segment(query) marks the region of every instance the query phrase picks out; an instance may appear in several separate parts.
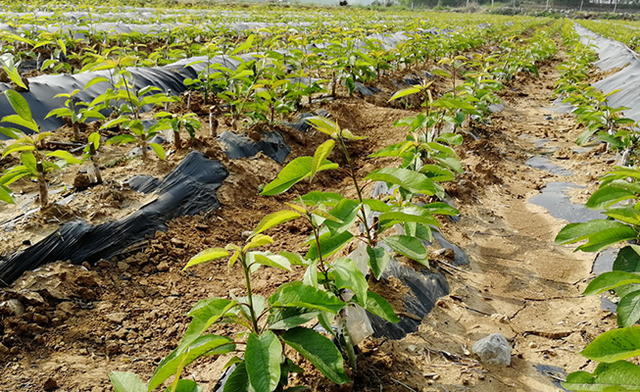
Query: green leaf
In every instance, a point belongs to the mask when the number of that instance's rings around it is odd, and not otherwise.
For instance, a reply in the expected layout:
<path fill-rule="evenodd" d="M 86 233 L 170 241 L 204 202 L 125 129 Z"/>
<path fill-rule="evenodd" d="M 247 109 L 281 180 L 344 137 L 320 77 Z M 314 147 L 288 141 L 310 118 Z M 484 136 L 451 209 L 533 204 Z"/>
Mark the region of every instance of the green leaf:
<path fill-rule="evenodd" d="M 594 233 L 607 229 L 620 227 L 625 225 L 618 222 L 601 219 L 599 220 L 594 220 L 584 223 L 572 223 L 565 226 L 561 230 L 557 235 L 554 241 L 555 245 L 563 245 L 577 242 L 586 239 Z"/>
<path fill-rule="evenodd" d="M 316 206 L 320 204 L 324 205 L 328 207 L 333 207 L 339 203 L 340 201 L 345 200 L 343 196 L 337 193 L 327 192 L 312 191 L 302 196 L 296 200 L 301 200 L 305 205 L 312 206 Z"/>
<path fill-rule="evenodd" d="M 462 145 L 463 143 L 463 136 L 455 133 L 444 133 L 435 139 L 438 142 L 442 142 L 447 143 L 453 145 Z"/>
<path fill-rule="evenodd" d="M 419 92 L 423 90 L 419 87 L 411 87 L 395 92 L 397 93 L 393 94 L 389 101 L 391 101 L 410 95 L 411 95 Z"/>
<path fill-rule="evenodd" d="M 256 234 L 256 235 L 252 237 L 249 243 L 247 243 L 243 249 L 245 251 L 251 249 L 260 247 L 266 245 L 271 244 L 275 241 L 271 237 L 266 235 L 260 234 Z"/>
<path fill-rule="evenodd" d="M 188 314 L 192 319 L 183 337 L 179 347 L 181 348 L 190 345 L 193 341 L 199 337 L 212 325 L 227 314 L 228 311 L 236 305 L 236 301 L 219 298 L 209 298 L 198 302 L 190 311 Z"/>
<path fill-rule="evenodd" d="M 597 276 L 594 280 L 589 283 L 583 294 L 584 295 L 592 295 L 604 292 L 626 284 L 636 284 L 640 283 L 640 275 L 622 271 L 610 271 Z"/>
<path fill-rule="evenodd" d="M 638 235 L 635 229 L 629 226 L 623 225 L 621 227 L 604 230 L 591 235 L 588 239 L 587 243 L 578 247 L 577 249 L 587 252 L 596 252 L 606 248 L 614 244 L 625 241 L 637 239 Z"/>
<path fill-rule="evenodd" d="M 373 211 L 381 212 L 385 212 L 389 211 L 391 207 L 387 204 L 379 200 L 373 199 L 369 199 L 365 198 L 364 200 L 363 198 L 363 204 L 368 207 Z"/>
<path fill-rule="evenodd" d="M 101 76 L 96 76 L 98 77 L 95 77 L 85 84 L 87 85 L 84 86 L 84 90 L 86 90 L 92 86 L 98 83 L 107 82 L 110 80 L 105 77 Z"/>
<path fill-rule="evenodd" d="M 640 246 L 636 245 L 628 245 L 621 249 L 618 253 L 613 265 L 613 271 L 640 272 Z"/>
<path fill-rule="evenodd" d="M 380 247 L 371 248 L 368 245 L 366 250 L 369 257 L 369 265 L 373 272 L 375 279 L 380 279 L 390 260 L 390 256 L 386 250 Z"/>
<path fill-rule="evenodd" d="M 137 140 L 135 136 L 128 134 L 121 134 L 123 135 L 118 135 L 111 138 L 106 141 L 107 146 L 108 145 L 115 144 L 122 144 L 126 143 L 137 142 Z"/>
<path fill-rule="evenodd" d="M 617 315 L 618 325 L 621 327 L 629 327 L 635 324 L 640 318 L 640 289 L 627 294 L 621 298 L 618 304 L 617 309 Z"/>
<path fill-rule="evenodd" d="M 3 151 L 2 158 L 3 158 L 12 153 L 18 152 L 29 151 L 34 151 L 36 148 L 32 145 L 26 145 L 18 143 L 13 143 L 6 147 Z"/>
<path fill-rule="evenodd" d="M 272 392 L 277 388 L 280 377 L 280 365 L 282 361 L 282 346 L 277 336 L 272 331 L 266 330 L 259 336 L 254 333 L 250 334 L 247 342 L 245 356 L 246 367 L 249 379 L 249 383 L 255 392 Z"/>
<path fill-rule="evenodd" d="M 577 392 L 636 392 L 640 390 L 640 367 L 627 361 L 620 361 L 612 363 L 600 363 L 593 374 L 582 371 L 572 373 L 568 375 L 566 381 L 562 383 L 563 387 L 569 390 Z"/>
<path fill-rule="evenodd" d="M 79 164 L 82 162 L 76 158 L 70 153 L 67 151 L 61 150 L 57 150 L 52 152 L 45 154 L 45 156 L 50 157 L 55 157 L 63 160 L 69 164 Z"/>
<path fill-rule="evenodd" d="M 336 234 L 329 232 L 322 235 L 319 240 L 320 244 L 320 251 L 323 257 L 329 257 L 344 247 L 348 243 L 349 243 L 354 236 L 348 231 L 343 231 Z M 315 260 L 319 258 L 319 254 L 317 245 L 314 241 L 311 245 L 309 250 L 306 255 L 306 259 Z"/>
<path fill-rule="evenodd" d="M 427 211 L 431 214 L 438 214 L 443 215 L 454 216 L 459 215 L 459 211 L 455 208 L 446 203 L 442 202 L 435 202 L 422 206 L 421 208 Z"/>
<path fill-rule="evenodd" d="M 4 185 L 0 185 L 0 201 L 2 201 L 11 204 L 15 204 L 15 202 L 12 197 L 10 189 Z"/>
<path fill-rule="evenodd" d="M 179 380 L 176 388 L 175 391 L 171 390 L 171 386 L 167 387 L 166 391 L 164 392 L 202 392 L 203 388 L 198 386 L 196 382 L 192 380 L 188 380 L 182 379 L 183 380 Z"/>
<path fill-rule="evenodd" d="M 554 244 L 561 245 L 573 243 L 584 240 L 588 240 L 588 243 L 577 248 L 587 252 L 592 252 L 600 250 L 615 243 L 635 238 L 637 234 L 632 228 L 622 223 L 610 220 L 602 220 L 598 219 L 583 223 L 573 223 L 566 226 L 557 234 Z"/>
<path fill-rule="evenodd" d="M 24 137 L 25 135 L 20 131 L 16 129 L 12 128 L 0 127 L 0 134 L 2 134 L 12 139 L 16 140 Z"/>
<path fill-rule="evenodd" d="M 109 374 L 109 377 L 114 389 L 114 392 L 147 392 L 147 387 L 145 383 L 135 374 L 130 372 L 120 372 L 114 371 Z"/>
<path fill-rule="evenodd" d="M 439 69 L 433 69 L 429 71 L 434 75 L 435 75 L 447 78 L 451 78 L 451 75 L 446 71 Z"/>
<path fill-rule="evenodd" d="M 160 144 L 154 143 L 149 143 L 149 145 L 153 150 L 159 158 L 159 159 L 164 160 L 165 158 L 165 152 L 163 148 Z"/>
<path fill-rule="evenodd" d="M 622 208 L 611 208 L 604 212 L 604 214 L 612 218 L 620 221 L 626 223 L 637 226 L 640 225 L 640 212 L 633 207 L 624 207 Z"/>
<path fill-rule="evenodd" d="M 345 306 L 345 303 L 338 298 L 333 293 L 326 292 L 314 287 L 306 285 L 298 281 L 282 284 L 274 294 L 268 300 L 271 307 L 297 307 L 315 310 L 325 311 L 336 314 Z"/>
<path fill-rule="evenodd" d="M 249 377 L 247 373 L 245 360 L 237 363 L 235 368 L 227 380 L 224 386 L 223 392 L 232 392 L 247 391 L 249 388 Z"/>
<path fill-rule="evenodd" d="M 640 325 L 634 327 L 630 327 L 611 330 L 600 335 L 593 340 L 580 354 L 591 360 L 610 363 L 640 355 Z"/>
<path fill-rule="evenodd" d="M 287 258 L 283 256 L 268 253 L 264 252 L 250 252 L 247 256 L 251 264 L 251 260 L 256 263 L 261 265 L 273 267 L 283 269 L 288 271 L 292 271 L 291 266 Z"/>
<path fill-rule="evenodd" d="M 231 344 L 231 338 L 209 334 L 197 338 L 186 346 L 180 346 L 177 348 L 161 362 L 149 381 L 148 390 L 151 391 L 156 388 L 173 375 L 177 374 L 178 370 L 186 366 L 201 356 L 224 354 L 235 350 L 235 344 Z"/>
<path fill-rule="evenodd" d="M 399 186 L 414 194 L 421 193 L 430 196 L 440 193 L 433 182 L 425 175 L 408 169 L 400 168 L 383 168 L 370 173 L 366 178 L 373 181 L 384 181 L 384 182 Z"/>
<path fill-rule="evenodd" d="M 391 236 L 383 239 L 383 242 L 393 249 L 396 252 L 418 262 L 423 265 L 428 266 L 427 252 L 422 242 L 417 238 L 404 235 L 397 235 L 395 236 Z"/>
<path fill-rule="evenodd" d="M 94 149 L 97 151 L 99 147 L 100 143 L 100 135 L 98 132 L 94 132 L 90 134 L 88 138 L 88 143 L 92 143 L 94 145 Z"/>
<path fill-rule="evenodd" d="M 391 306 L 386 300 L 376 293 L 369 291 L 367 297 L 367 301 L 365 309 L 371 313 L 380 317 L 390 322 L 395 323 L 399 322 L 400 320 L 393 310 Z"/>
<path fill-rule="evenodd" d="M 20 160 L 23 165 L 32 173 L 36 176 L 38 172 L 37 165 L 37 161 L 33 153 L 29 152 L 22 152 L 20 155 Z"/>
<path fill-rule="evenodd" d="M 310 175 L 313 158 L 305 156 L 296 158 L 284 167 L 275 180 L 266 185 L 262 190 L 261 195 L 271 196 L 279 194 L 284 192 L 292 186 Z M 331 169 L 336 169 L 340 166 L 329 161 L 324 161 L 317 171 L 318 172 Z"/>
<path fill-rule="evenodd" d="M 306 119 L 307 122 L 314 126 L 314 128 L 318 130 L 323 133 L 324 133 L 333 138 L 337 137 L 340 131 L 340 128 L 338 124 L 324 117 L 315 116 L 317 117 L 311 117 Z"/>
<path fill-rule="evenodd" d="M 38 126 L 33 119 L 26 120 L 20 116 L 16 115 L 9 115 L 2 118 L 2 122 L 7 122 L 27 128 L 36 133 L 40 132 Z"/>
<path fill-rule="evenodd" d="M 429 226 L 429 225 L 440 226 L 440 223 L 430 214 L 425 210 L 421 210 L 419 207 L 411 209 L 410 213 L 398 211 L 392 211 L 380 214 L 380 225 L 383 230 L 398 223 L 414 222 Z"/>
<path fill-rule="evenodd" d="M 4 93 L 15 112 L 26 122 L 33 122 L 33 117 L 31 111 L 27 102 L 25 98 L 19 93 L 13 90 L 6 90 Z M 23 87 L 27 88 L 26 87 L 23 83 Z"/>
<path fill-rule="evenodd" d="M 318 310 L 311 310 L 302 308 L 289 307 L 285 308 L 279 308 L 271 309 L 271 313 L 268 319 L 269 329 L 276 330 L 287 330 L 309 322 L 318 316 L 322 312 Z"/>
<path fill-rule="evenodd" d="M 366 303 L 368 284 L 366 278 L 352 259 L 342 257 L 339 258 L 330 265 L 337 289 L 350 289 L 356 295 L 358 303 L 363 307 L 365 307 Z"/>
<path fill-rule="evenodd" d="M 328 378 L 336 384 L 343 384 L 350 381 L 344 370 L 344 365 L 342 356 L 334 343 L 314 330 L 299 327 L 287 331 L 281 336 L 284 342 L 286 343 L 297 351 L 310 362 Z"/>
<path fill-rule="evenodd" d="M 184 270 L 194 265 L 206 262 L 215 260 L 230 256 L 227 250 L 220 248 L 211 248 L 197 254 L 197 255 L 191 258 L 187 264 L 183 269 Z"/>
<path fill-rule="evenodd" d="M 594 192 L 587 202 L 585 207 L 597 210 L 603 209 L 623 200 L 635 198 L 636 194 L 630 190 L 621 187 L 613 186 L 611 184 L 602 187 Z"/>
<path fill-rule="evenodd" d="M 318 147 L 315 152 L 312 162 L 310 174 L 310 182 L 312 181 L 319 168 L 320 168 L 333 149 L 335 145 L 335 140 L 327 140 Z"/>
<path fill-rule="evenodd" d="M 292 220 L 299 218 L 300 214 L 296 212 L 288 210 L 280 211 L 266 215 L 255 228 L 252 234 L 252 237 L 262 232 L 279 225 Z"/>
<path fill-rule="evenodd" d="M 309 263 L 300 255 L 296 253 L 285 251 L 280 251 L 279 255 L 284 257 L 288 260 L 291 265 L 304 266 L 308 265 Z"/>

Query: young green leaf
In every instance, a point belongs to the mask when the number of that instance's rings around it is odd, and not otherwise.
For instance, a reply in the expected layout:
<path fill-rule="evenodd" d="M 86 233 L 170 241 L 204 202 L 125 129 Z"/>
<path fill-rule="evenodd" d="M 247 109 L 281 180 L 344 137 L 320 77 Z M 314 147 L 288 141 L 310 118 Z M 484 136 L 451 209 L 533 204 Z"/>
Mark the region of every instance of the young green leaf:
<path fill-rule="evenodd" d="M 160 144 L 154 143 L 149 143 L 149 145 L 160 159 L 163 160 L 165 159 L 165 152 L 163 148 Z"/>
<path fill-rule="evenodd" d="M 410 95 L 415 94 L 423 90 L 419 87 L 417 87 L 413 86 L 415 87 L 411 87 L 395 92 L 389 100 L 390 101 L 391 101 Z"/>
<path fill-rule="evenodd" d="M 284 210 L 266 215 L 255 228 L 252 234 L 252 237 L 262 232 L 279 225 L 292 220 L 299 218 L 300 214 L 296 212 L 288 210 Z"/>
<path fill-rule="evenodd" d="M 182 269 L 185 270 L 194 265 L 206 262 L 215 260 L 230 256 L 227 250 L 220 248 L 210 248 L 198 254 L 189 260 L 188 264 Z"/>
<path fill-rule="evenodd" d="M 70 153 L 67 151 L 61 150 L 57 150 L 52 152 L 45 154 L 45 156 L 55 157 L 63 160 L 69 164 L 79 164 L 82 162 L 76 158 Z"/>
<path fill-rule="evenodd" d="M 3 185 L 0 185 L 0 201 L 7 202 L 5 203 L 15 204 L 15 202 L 12 197 L 10 189 Z"/>
<path fill-rule="evenodd" d="M 203 392 L 203 388 L 198 386 L 196 382 L 192 380 L 188 380 L 182 379 L 183 380 L 179 380 L 177 385 L 174 391 L 171 390 L 171 386 L 169 386 L 165 392 Z"/>
<path fill-rule="evenodd" d="M 321 132 L 326 134 L 332 138 L 336 138 L 340 132 L 340 128 L 338 124 L 324 117 L 315 116 L 317 117 L 311 117 L 306 119 L 306 121 L 312 124 L 315 128 Z"/>
<path fill-rule="evenodd" d="M 13 90 L 6 90 L 4 93 L 13 109 L 24 121 L 29 122 L 33 122 L 33 117 L 29 106 L 25 98 L 19 93 Z"/>
<path fill-rule="evenodd" d="M 252 237 L 249 243 L 247 243 L 243 249 L 243 251 L 247 251 L 247 250 L 256 248 L 273 243 L 273 239 L 269 236 L 261 234 L 256 234 L 256 235 Z"/>
<path fill-rule="evenodd" d="M 178 369 L 183 368 L 201 356 L 225 354 L 235 350 L 235 344 L 231 344 L 231 338 L 209 334 L 197 338 L 187 346 L 181 346 L 177 348 L 161 362 L 149 381 L 148 389 L 152 390 L 159 386 L 167 379 L 177 373 Z"/>
<path fill-rule="evenodd" d="M 308 360 L 328 378 L 336 384 L 343 384 L 349 381 L 349 377 L 344 370 L 344 365 L 342 356 L 334 343 L 314 330 L 300 327 L 288 330 L 281 336 L 283 341 L 300 353 L 304 357 Z"/>
<path fill-rule="evenodd" d="M 286 270 L 291 272 L 291 266 L 287 258 L 279 255 L 274 254 L 270 254 L 262 252 L 252 252 L 246 255 L 256 263 L 261 264 L 259 265 L 269 266 Z"/>
<path fill-rule="evenodd" d="M 313 158 L 311 157 L 305 156 L 296 158 L 284 167 L 275 180 L 266 185 L 262 190 L 261 195 L 271 196 L 279 194 L 284 192 L 297 183 L 310 175 Z M 325 160 L 316 172 L 332 169 L 337 169 L 339 166 L 327 160 Z"/>
<path fill-rule="evenodd" d="M 188 346 L 199 337 L 212 325 L 227 314 L 231 308 L 235 307 L 237 302 L 220 298 L 209 298 L 198 302 L 190 311 L 187 315 L 193 318 L 192 319 L 185 333 L 179 346 L 180 349 Z"/>
<path fill-rule="evenodd" d="M 130 372 L 120 372 L 114 371 L 109 374 L 109 377 L 114 389 L 114 392 L 147 392 L 147 387 L 145 383 L 135 374 Z"/>
<path fill-rule="evenodd" d="M 335 145 L 335 141 L 331 139 L 326 141 L 317 148 L 314 155 L 312 163 L 309 177 L 311 182 L 318 170 L 329 155 L 333 149 Z"/>
<path fill-rule="evenodd" d="M 249 383 L 255 392 L 272 392 L 277 388 L 280 378 L 280 365 L 282 361 L 282 354 L 283 348 L 277 336 L 272 331 L 266 330 L 259 336 L 254 333 L 250 334 L 246 344 L 245 359 L 247 372 L 249 379 Z"/>

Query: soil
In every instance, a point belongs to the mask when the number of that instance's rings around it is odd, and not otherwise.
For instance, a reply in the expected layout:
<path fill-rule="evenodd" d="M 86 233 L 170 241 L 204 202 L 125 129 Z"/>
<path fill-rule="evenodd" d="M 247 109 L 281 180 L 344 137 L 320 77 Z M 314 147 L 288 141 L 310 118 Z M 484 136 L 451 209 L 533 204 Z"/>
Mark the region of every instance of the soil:
<path fill-rule="evenodd" d="M 552 101 L 558 58 L 540 65 L 540 78 L 519 74 L 500 94 L 506 109 L 491 116 L 489 124 L 478 127 L 479 140 L 470 136 L 459 150 L 466 172 L 457 182 L 445 185 L 462 215 L 456 224 L 442 218 L 442 233 L 469 254 L 470 265 L 457 267 L 433 256 L 432 268 L 448 276 L 451 294 L 440 299 L 416 332 L 398 341 L 369 338 L 360 345 L 359 368 L 352 383 L 338 388 L 314 372 L 300 357 L 296 359 L 308 372 L 293 379 L 294 384 L 305 384 L 318 391 L 558 391 L 566 373 L 581 369 L 592 370 L 595 365 L 578 354 L 595 336 L 616 325 L 615 316 L 601 309 L 599 298 L 580 296 L 589 278 L 594 254 L 573 253 L 570 246 L 553 246 L 553 238 L 566 222 L 553 218 L 545 209 L 528 202 L 549 181 L 568 181 L 583 186 L 572 195 L 575 202 L 584 202 L 596 186 L 596 179 L 612 166 L 615 156 L 597 149 L 574 153 L 575 138 L 580 132 L 571 116 L 554 112 Z M 182 272 L 185 261 L 203 249 L 242 243 L 262 216 L 279 209 L 306 185 L 279 197 L 258 197 L 258 187 L 274 178 L 282 167 L 262 154 L 250 159 L 227 160 L 218 142 L 206 135 L 191 143 L 210 156 L 221 160 L 232 173 L 217 193 L 224 207 L 211 213 L 174 219 L 167 230 L 113 259 L 79 265 L 57 262 L 24 274 L 16 283 L 0 291 L 1 344 L 0 349 L 1 384 L 6 391 L 111 391 L 107 374 L 115 370 L 135 372 L 147 380 L 159 362 L 177 345 L 189 321 L 185 314 L 200 299 L 242 292 L 242 277 L 238 269 L 228 270 L 225 261 L 203 264 Z M 23 215 L 17 216 L 15 207 L 0 206 L 2 227 L 0 253 L 4 254 L 33 244 L 72 217 L 98 223 L 124 216 L 153 198 L 128 189 L 122 184 L 132 173 L 165 176 L 187 153 L 183 150 L 170 154 L 166 162 L 131 160 L 104 171 L 106 183 L 80 191 L 61 185 L 73 183 L 73 177 L 55 177 L 59 192 L 53 195 L 53 201 L 71 199 L 68 204 L 37 213 L 34 208 L 35 184 L 23 181 L 24 195 L 17 198 Z M 388 105 L 392 82 L 379 98 L 344 97 L 309 109 L 325 108 L 344 127 L 369 138 L 349 145 L 361 177 L 379 167 L 394 163 L 391 159 L 367 159 L 367 155 L 404 137 L 402 129 L 392 127 L 394 122 L 415 112 Z M 512 364 L 506 367 L 484 366 L 470 350 L 476 340 L 496 332 L 503 334 L 513 347 Z M 307 227 L 294 220 L 273 233 L 275 250 L 304 251 L 303 240 L 309 233 Z M 187 368 L 187 375 L 211 392 L 228 357 L 204 359 Z M 282 283 L 301 277 L 302 269 L 291 273 L 272 268 L 256 272 L 254 290 L 268 296 Z M 280 127 L 295 156 L 310 155 L 325 136 L 313 131 L 301 138 L 298 131 Z M 315 189 L 351 195 L 356 192 L 344 172 L 320 172 Z M 525 165 L 527 158 L 543 155 L 574 173 L 569 176 L 558 176 Z M 399 285 L 393 279 L 376 284 L 382 295 L 398 300 Z M 125 148 L 110 146 L 101 152 L 103 163 L 122 155 Z M 217 333 L 234 332 L 221 326 Z M 209 133 L 205 121 L 202 134 Z"/>

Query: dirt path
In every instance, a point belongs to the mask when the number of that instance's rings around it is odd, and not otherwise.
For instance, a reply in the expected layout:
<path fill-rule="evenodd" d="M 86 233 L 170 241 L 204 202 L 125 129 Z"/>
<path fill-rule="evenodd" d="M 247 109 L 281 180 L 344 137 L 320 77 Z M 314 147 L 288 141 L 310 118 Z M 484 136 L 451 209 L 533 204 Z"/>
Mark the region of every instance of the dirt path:
<path fill-rule="evenodd" d="M 400 342 L 386 342 L 382 351 L 393 353 L 407 377 L 403 382 L 416 390 L 453 391 L 558 391 L 565 374 L 588 366 L 588 361 L 577 353 L 601 332 L 600 328 L 615 324 L 609 313 L 601 310 L 599 298 L 580 296 L 593 263 L 594 254 L 573 253 L 571 247 L 553 245 L 554 236 L 568 222 L 552 217 L 546 209 L 532 203 L 530 199 L 548 182 L 565 181 L 587 187 L 611 165 L 611 156 L 585 152 L 578 154 L 572 151 L 577 134 L 571 116 L 559 114 L 552 109 L 553 84 L 556 76 L 555 62 L 542 67 L 543 75 L 540 79 L 527 79 L 519 83 L 503 99 L 505 110 L 494 116 L 490 134 L 466 147 L 464 162 L 470 170 L 457 189 L 461 198 L 461 221 L 443 228 L 447 237 L 466 251 L 470 259 L 470 266 L 460 269 L 442 266 L 450 281 L 451 294 L 438 302 L 437 306 L 423 322 L 419 331 Z M 512 365 L 506 368 L 481 367 L 469 353 L 474 342 L 487 334 L 501 332 L 513 346 Z M 548 156 L 551 163 L 574 172 L 566 177 L 527 166 L 525 160 L 535 156 Z M 584 203 L 586 188 L 577 188 L 573 200 Z M 401 380 L 399 372 L 395 378 Z"/>
<path fill-rule="evenodd" d="M 593 255 L 572 252 L 572 248 L 552 246 L 554 236 L 566 222 L 552 217 L 545 209 L 528 201 L 548 182 L 567 181 L 587 187 L 573 189 L 575 201 L 585 202 L 585 191 L 593 191 L 594 182 L 611 164 L 611 156 L 591 151 L 572 153 L 577 134 L 572 117 L 551 110 L 556 61 L 541 65 L 541 78 L 521 77 L 507 88 L 503 98 L 505 109 L 494 115 L 479 140 L 467 142 L 459 151 L 467 170 L 461 181 L 447 189 L 461 209 L 461 221 L 443 225 L 445 237 L 465 250 L 471 264 L 459 268 L 436 263 L 449 280 L 451 295 L 441 299 L 416 332 L 399 341 L 369 340 L 362 349 L 363 370 L 352 390 L 419 391 L 557 391 L 564 374 L 590 364 L 577 353 L 604 328 L 615 324 L 609 313 L 601 311 L 598 298 L 579 296 L 592 267 Z M 0 384 L 9 391 L 40 391 L 49 379 L 63 391 L 110 391 L 107 375 L 112 370 L 134 371 L 147 378 L 161 359 L 177 344 L 189 321 L 184 315 L 198 299 L 226 294 L 241 287 L 239 272 L 227 271 L 225 263 L 204 265 L 188 273 L 179 271 L 186 261 L 200 250 L 243 241 L 243 231 L 251 230 L 261 216 L 280 208 L 289 198 L 257 198 L 255 188 L 278 171 L 277 164 L 262 157 L 225 162 L 234 174 L 220 191 L 224 208 L 206 216 L 186 217 L 173 220 L 167 233 L 156 234 L 144 251 L 94 266 L 71 266 L 60 262 L 24 276 L 13 289 L 27 288 L 33 306 L 22 318 L 6 322 L 4 344 L 11 352 L 0 354 Z M 353 149 L 364 174 L 381 165 L 379 161 L 365 160 L 366 155 L 403 137 L 391 124 L 412 113 L 384 106 L 386 99 L 366 103 L 359 98 L 330 103 L 325 107 L 344 125 L 370 138 Z M 473 342 L 493 332 L 501 332 L 514 347 L 510 368 L 484 368 L 470 352 Z M 189 375 L 211 390 L 225 360 L 205 361 L 190 369 Z M 302 225 L 290 223 L 274 236 L 282 248 L 297 249 L 307 233 Z M 257 278 L 255 289 L 267 295 L 280 284 L 298 276 L 272 271 Z M 354 193 L 347 178 L 338 172 L 319 176 L 319 189 Z M 555 175 L 525 165 L 531 156 L 549 156 L 552 162 L 575 173 L 567 176 Z M 336 389 L 310 375 L 301 380 L 316 390 Z M 308 154 L 320 139 L 317 134 L 312 142 L 294 144 L 294 151 Z"/>

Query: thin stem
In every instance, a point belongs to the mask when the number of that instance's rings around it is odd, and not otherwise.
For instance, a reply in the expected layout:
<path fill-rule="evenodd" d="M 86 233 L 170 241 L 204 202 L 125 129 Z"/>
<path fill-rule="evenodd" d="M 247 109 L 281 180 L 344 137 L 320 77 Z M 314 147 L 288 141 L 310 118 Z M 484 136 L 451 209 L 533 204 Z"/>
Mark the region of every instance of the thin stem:
<path fill-rule="evenodd" d="M 240 256 L 240 260 L 242 265 L 245 281 L 245 285 L 247 290 L 247 295 L 249 302 L 249 309 L 251 317 L 251 321 L 253 326 L 254 331 L 252 332 L 259 333 L 258 320 L 256 316 L 253 304 L 252 292 L 250 276 L 250 269 L 246 262 L 246 255 L 243 251 Z"/>
<path fill-rule="evenodd" d="M 367 240 L 369 246 L 373 247 L 375 246 L 375 242 L 372 237 L 370 227 L 367 221 L 366 212 L 364 207 L 362 194 L 361 189 L 358 183 L 356 175 L 354 170 L 353 163 L 347 150 L 344 140 L 341 135 L 338 138 L 339 143 L 348 165 L 349 169 L 349 173 L 352 180 L 355 186 L 359 202 L 361 206 L 360 211 L 362 215 L 363 224 L 365 228 L 365 233 Z"/>

